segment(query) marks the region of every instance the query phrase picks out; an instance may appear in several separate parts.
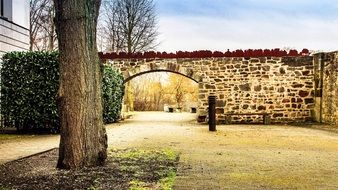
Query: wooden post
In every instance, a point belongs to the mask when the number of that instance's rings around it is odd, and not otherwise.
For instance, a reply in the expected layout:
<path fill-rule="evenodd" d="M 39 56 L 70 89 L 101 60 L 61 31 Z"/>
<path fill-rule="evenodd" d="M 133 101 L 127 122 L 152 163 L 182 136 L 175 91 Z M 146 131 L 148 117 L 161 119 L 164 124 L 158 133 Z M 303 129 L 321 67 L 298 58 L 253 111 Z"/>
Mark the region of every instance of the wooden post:
<path fill-rule="evenodd" d="M 208 108 L 209 116 L 209 122 L 208 120 L 209 126 L 209 131 L 216 131 L 216 108 L 215 110 L 216 104 L 216 96 L 209 96 L 208 98 L 209 110 Z"/>

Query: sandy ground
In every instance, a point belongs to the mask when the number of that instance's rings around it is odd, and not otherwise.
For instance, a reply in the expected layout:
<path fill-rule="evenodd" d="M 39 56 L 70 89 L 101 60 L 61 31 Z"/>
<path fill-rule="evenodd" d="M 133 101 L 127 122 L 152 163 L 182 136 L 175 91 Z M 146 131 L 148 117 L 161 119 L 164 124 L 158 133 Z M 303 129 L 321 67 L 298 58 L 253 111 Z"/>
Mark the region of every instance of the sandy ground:
<path fill-rule="evenodd" d="M 172 148 L 180 153 L 180 162 L 175 189 L 308 189 L 338 189 L 338 133 L 329 131 L 290 126 L 266 125 L 223 125 L 217 126 L 217 132 L 208 132 L 208 126 L 195 123 L 195 115 L 187 113 L 137 112 L 132 119 L 106 126 L 109 142 L 109 148 L 147 147 L 152 148 Z M 35 153 L 58 146 L 59 136 L 38 136 L 0 141 L 0 163 Z"/>
<path fill-rule="evenodd" d="M 59 143 L 59 135 L 6 135 L 6 137 L 4 138 L 0 138 L 0 164 L 28 156 L 34 154 L 48 150 L 58 147 Z"/>
<path fill-rule="evenodd" d="M 161 148 L 169 147 L 181 153 L 179 169 L 175 189 L 338 189 L 338 133 L 312 129 L 296 127 L 271 125 L 227 125 L 217 126 L 217 132 L 208 132 L 207 126 L 194 123 L 195 115 L 186 113 L 165 113 L 148 112 L 144 113 L 138 113 L 131 119 L 123 123 L 107 126 L 110 147 L 120 148 L 129 147 L 142 147 Z"/>

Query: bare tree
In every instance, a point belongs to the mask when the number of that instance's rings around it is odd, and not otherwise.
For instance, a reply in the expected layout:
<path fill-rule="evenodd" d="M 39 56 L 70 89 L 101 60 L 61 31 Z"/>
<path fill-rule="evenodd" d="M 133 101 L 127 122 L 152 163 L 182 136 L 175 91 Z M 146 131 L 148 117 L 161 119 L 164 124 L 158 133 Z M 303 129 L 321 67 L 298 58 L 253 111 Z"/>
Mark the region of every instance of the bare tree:
<path fill-rule="evenodd" d="M 169 77 L 169 83 L 166 87 L 167 95 L 171 96 L 172 99 L 178 108 L 182 108 L 184 104 L 185 103 L 190 102 L 197 101 L 196 96 L 197 98 L 197 89 L 198 89 L 195 83 L 191 80 L 183 76 L 175 74 L 170 74 Z"/>
<path fill-rule="evenodd" d="M 184 98 L 184 92 L 182 87 L 182 83 L 177 83 L 174 90 L 174 93 L 175 97 L 174 95 L 175 100 L 177 103 L 178 108 L 181 108 L 182 107 L 182 103 Z"/>
<path fill-rule="evenodd" d="M 105 160 L 107 155 L 107 138 L 102 118 L 101 79 L 99 60 L 97 50 L 96 37 L 97 19 L 101 0 L 54 0 L 56 8 L 56 25 L 58 36 L 60 55 L 60 82 L 58 102 L 58 107 L 60 111 L 61 133 L 58 167 L 68 169 L 75 169 L 87 166 L 94 166 L 102 164 Z"/>
<path fill-rule="evenodd" d="M 101 30 L 103 35 L 105 33 L 106 42 L 111 47 L 108 49 L 113 51 L 118 52 L 122 51 L 130 53 L 140 52 L 154 49 L 157 46 L 156 41 L 158 34 L 156 24 L 157 26 L 157 20 L 155 12 L 155 4 L 153 0 L 107 0 L 103 2 L 102 25 Z"/>
<path fill-rule="evenodd" d="M 53 20 L 55 15 L 54 6 L 52 0 L 30 0 L 30 50 L 49 50 L 49 51 L 53 50 L 57 47 L 56 42 L 57 41 L 54 22 Z"/>
<path fill-rule="evenodd" d="M 153 109 L 157 111 L 162 111 L 164 106 L 163 104 L 164 88 L 161 82 L 161 81 L 157 82 L 153 84 L 154 89 L 157 89 L 157 92 L 152 95 L 153 99 Z"/>

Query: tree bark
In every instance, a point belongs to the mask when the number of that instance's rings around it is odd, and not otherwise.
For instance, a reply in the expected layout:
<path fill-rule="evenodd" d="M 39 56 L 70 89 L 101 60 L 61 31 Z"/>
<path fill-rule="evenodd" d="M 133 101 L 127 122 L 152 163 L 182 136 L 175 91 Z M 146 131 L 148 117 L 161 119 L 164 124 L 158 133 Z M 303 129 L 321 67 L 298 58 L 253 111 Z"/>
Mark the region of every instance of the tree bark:
<path fill-rule="evenodd" d="M 101 80 L 101 75 L 96 43 L 96 33 L 97 19 L 101 2 L 100 0 L 54 0 L 56 11 L 56 27 L 59 41 L 60 61 L 60 82 L 58 102 L 61 122 L 61 134 L 59 156 L 57 167 L 64 169 L 78 169 L 87 166 L 96 166 L 104 163 L 107 155 L 107 138 L 102 119 Z"/>

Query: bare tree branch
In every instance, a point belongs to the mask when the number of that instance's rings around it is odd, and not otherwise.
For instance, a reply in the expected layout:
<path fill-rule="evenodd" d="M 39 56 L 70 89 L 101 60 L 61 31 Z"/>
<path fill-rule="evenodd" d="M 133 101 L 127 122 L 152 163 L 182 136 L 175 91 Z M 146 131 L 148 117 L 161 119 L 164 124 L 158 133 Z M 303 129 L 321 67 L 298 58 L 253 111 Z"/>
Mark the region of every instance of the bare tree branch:
<path fill-rule="evenodd" d="M 156 41 L 158 34 L 156 24 L 157 26 L 157 18 L 155 12 L 155 4 L 153 0 L 107 0 L 102 2 L 101 25 L 101 35 L 103 35 L 105 39 L 105 43 L 109 44 L 109 48 L 107 50 L 118 52 L 122 52 L 121 51 L 130 53 L 141 52 L 145 51 L 152 50 L 157 46 Z"/>
<path fill-rule="evenodd" d="M 30 51 L 37 50 L 53 50 L 57 48 L 56 42 L 57 44 L 56 36 L 55 27 L 53 19 L 55 14 L 53 2 L 52 0 L 30 0 Z"/>

